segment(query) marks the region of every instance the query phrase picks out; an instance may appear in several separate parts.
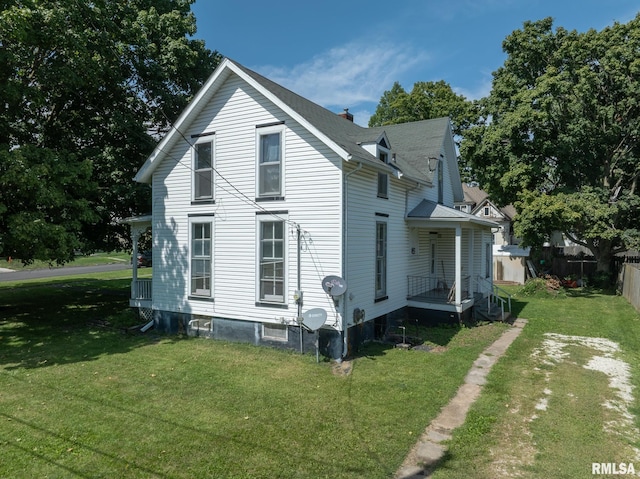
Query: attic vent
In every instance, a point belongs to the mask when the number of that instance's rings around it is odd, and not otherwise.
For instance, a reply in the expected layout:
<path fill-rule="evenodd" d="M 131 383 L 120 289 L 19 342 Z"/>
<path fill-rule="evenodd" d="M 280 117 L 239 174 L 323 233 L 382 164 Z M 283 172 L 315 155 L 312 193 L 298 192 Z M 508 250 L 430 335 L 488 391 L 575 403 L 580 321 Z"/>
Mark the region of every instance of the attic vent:
<path fill-rule="evenodd" d="M 383 137 L 379 142 L 378 144 L 384 148 L 389 149 L 389 146 Z"/>
<path fill-rule="evenodd" d="M 348 108 L 345 108 L 343 112 L 337 115 L 343 118 L 352 122 L 354 121 L 354 118 L 352 114 L 350 112 L 349 114 Z"/>

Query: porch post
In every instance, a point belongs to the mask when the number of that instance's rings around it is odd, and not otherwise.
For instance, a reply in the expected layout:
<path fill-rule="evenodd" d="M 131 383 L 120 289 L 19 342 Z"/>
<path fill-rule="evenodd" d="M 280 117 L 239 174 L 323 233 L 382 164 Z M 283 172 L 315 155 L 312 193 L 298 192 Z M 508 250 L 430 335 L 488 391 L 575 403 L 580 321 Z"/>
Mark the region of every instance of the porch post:
<path fill-rule="evenodd" d="M 469 231 L 468 257 L 467 257 L 469 272 L 468 271 L 469 277 L 469 282 L 470 281 L 469 285 L 470 291 L 473 291 L 473 286 L 475 278 L 474 263 L 475 239 L 475 228 L 471 228 Z"/>
<path fill-rule="evenodd" d="M 138 296 L 138 292 L 137 289 L 138 285 L 137 281 L 138 277 L 137 275 L 138 271 L 137 259 L 138 251 L 138 241 L 140 237 L 147 228 L 131 224 L 131 233 L 133 246 L 132 257 L 132 273 L 131 294 L 131 298 L 135 300 Z"/>
<path fill-rule="evenodd" d="M 455 304 L 460 305 L 462 296 L 462 254 L 461 250 L 462 246 L 462 230 L 460 225 L 456 225 L 455 232 L 455 286 L 456 284 L 455 293 Z"/>

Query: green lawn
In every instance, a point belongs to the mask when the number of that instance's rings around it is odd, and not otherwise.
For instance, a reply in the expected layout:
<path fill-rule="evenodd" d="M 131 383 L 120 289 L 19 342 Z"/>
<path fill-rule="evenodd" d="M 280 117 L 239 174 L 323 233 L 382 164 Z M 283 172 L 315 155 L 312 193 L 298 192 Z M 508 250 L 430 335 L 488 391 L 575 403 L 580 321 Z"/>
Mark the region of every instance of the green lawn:
<path fill-rule="evenodd" d="M 640 315 L 620 296 L 589 291 L 575 290 L 555 296 L 544 293 L 526 297 L 515 289 L 515 305 L 519 316 L 529 320 L 520 336 L 490 373 L 482 395 L 472 408 L 465 424 L 455 433 L 446 457 L 434 475 L 434 479 L 468 478 L 470 470 L 477 479 L 522 478 L 557 478 L 606 477 L 592 474 L 592 463 L 634 464 L 635 472 L 640 472 L 640 423 L 638 419 L 640 388 Z M 627 379 L 632 395 L 629 401 L 621 401 L 625 388 L 621 384 L 619 370 L 625 362 L 629 369 Z M 619 351 L 602 352 L 601 343 L 619 345 Z M 608 364 L 603 370 L 593 369 L 597 364 Z"/>
<path fill-rule="evenodd" d="M 74 261 L 64 266 L 88 266 L 127 262 L 131 262 L 131 256 L 129 253 L 117 252 L 110 252 L 108 253 L 99 253 L 83 256 L 77 256 Z M 38 269 L 45 269 L 50 267 L 49 263 L 41 261 L 37 261 L 25 266 L 20 260 L 12 259 L 10 262 L 7 258 L 0 259 L 0 268 L 5 268 L 20 271 Z M 54 264 L 53 267 L 60 267 Z"/>
<path fill-rule="evenodd" d="M 345 369 L 328 362 L 316 363 L 315 354 L 301 355 L 297 353 L 210 340 L 165 336 L 124 334 L 119 327 L 136 321 L 127 309 L 130 270 L 93 277 L 72 277 L 0 285 L 0 478 L 66 477 L 103 478 L 390 478 L 418 436 L 455 393 L 477 355 L 500 335 L 506 326 L 498 324 L 469 328 L 443 328 L 419 331 L 438 352 L 406 351 L 372 343 Z M 106 320 L 114 327 L 99 327 Z"/>

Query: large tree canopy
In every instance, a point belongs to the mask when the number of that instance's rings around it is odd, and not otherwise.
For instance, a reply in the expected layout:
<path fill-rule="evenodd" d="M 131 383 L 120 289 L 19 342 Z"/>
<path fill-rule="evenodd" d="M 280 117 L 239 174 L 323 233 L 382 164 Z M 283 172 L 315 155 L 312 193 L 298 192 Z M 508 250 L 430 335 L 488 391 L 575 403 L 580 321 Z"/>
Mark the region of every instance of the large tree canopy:
<path fill-rule="evenodd" d="M 452 122 L 454 132 L 457 136 L 476 121 L 477 113 L 474 103 L 468 100 L 462 95 L 455 93 L 449 84 L 442 80 L 435 82 L 416 82 L 408 94 L 399 83 L 395 82 L 391 89 L 384 92 L 374 114 L 369 121 L 369 127 L 410 122 L 448 116 Z"/>
<path fill-rule="evenodd" d="M 576 242 L 589 248 L 598 261 L 598 271 L 608 271 L 612 254 L 637 246 L 639 236 L 640 110 L 640 16 L 626 24 L 615 24 L 599 32 L 593 30 L 583 33 L 553 27 L 552 19 L 529 22 L 506 38 L 502 46 L 508 56 L 503 66 L 495 72 L 490 96 L 482 101 L 482 123 L 466 132 L 462 145 L 462 154 L 471 164 L 482 185 L 499 204 L 514 203 L 519 213 L 515 225 L 515 233 L 528 245 L 541 246 L 554 230 L 561 231 Z"/>
<path fill-rule="evenodd" d="M 124 231 L 118 219 L 149 210 L 149 189 L 132 183 L 133 176 L 153 147 L 157 138 L 184 107 L 219 61 L 219 55 L 206 49 L 203 42 L 190 38 L 195 32 L 195 19 L 190 9 L 193 0 L 100 0 L 89 2 L 78 0 L 0 0 L 0 234 L 0 255 L 17 257 L 27 262 L 36 259 L 63 262 L 69 260 L 74 252 L 117 247 Z"/>

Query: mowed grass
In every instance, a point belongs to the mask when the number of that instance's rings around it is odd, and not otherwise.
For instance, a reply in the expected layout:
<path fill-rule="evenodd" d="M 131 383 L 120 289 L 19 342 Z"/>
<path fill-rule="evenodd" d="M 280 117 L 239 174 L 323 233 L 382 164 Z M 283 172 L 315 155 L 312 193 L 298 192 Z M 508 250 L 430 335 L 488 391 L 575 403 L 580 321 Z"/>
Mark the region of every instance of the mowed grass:
<path fill-rule="evenodd" d="M 640 423 L 638 419 L 640 387 L 640 316 L 624 298 L 616 295 L 586 290 L 576 290 L 553 295 L 542 292 L 529 297 L 514 287 L 516 309 L 519 316 L 527 319 L 528 323 L 522 333 L 492 370 L 480 398 L 472 407 L 464 425 L 455 432 L 445 459 L 433 475 L 434 479 L 468 478 L 488 479 L 511 478 L 557 478 L 606 477 L 601 475 L 592 476 L 592 463 L 632 464 L 636 473 L 640 472 Z M 569 341 L 562 351 L 566 355 L 553 361 L 545 352 L 545 340 L 554 340 L 547 332 L 572 337 L 601 338 L 615 342 L 621 348 L 608 359 L 615 359 L 614 365 L 628 364 L 633 398 L 625 407 L 619 408 L 622 387 L 613 371 L 607 374 L 587 367 L 594 357 L 606 361 L 607 355 L 585 340 Z"/>
<path fill-rule="evenodd" d="M 122 252 L 101 252 L 89 255 L 80 255 L 75 257 L 75 260 L 62 266 L 89 266 L 118 263 L 131 263 L 131 254 Z M 59 268 L 60 266 L 42 261 L 36 260 L 32 263 L 25 265 L 18 259 L 12 259 L 2 258 L 0 261 L 0 268 L 9 269 L 16 271 L 24 271 L 37 269 L 50 268 L 50 267 Z"/>
<path fill-rule="evenodd" d="M 67 477 L 94 478 L 391 478 L 420 433 L 454 394 L 479 353 L 502 334 L 506 326 L 498 324 L 469 328 L 422 330 L 428 343 L 440 346 L 436 352 L 394 349 L 382 344 L 370 344 L 353 361 L 340 368 L 328 361 L 316 362 L 315 355 L 210 340 L 172 336 L 124 334 L 120 327 L 136 320 L 127 310 L 130 270 L 93 277 L 62 278 L 0 285 L 0 478 Z M 119 327 L 99 327 L 105 320 Z"/>

